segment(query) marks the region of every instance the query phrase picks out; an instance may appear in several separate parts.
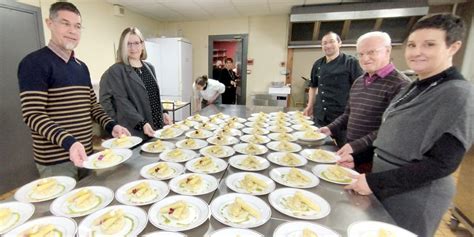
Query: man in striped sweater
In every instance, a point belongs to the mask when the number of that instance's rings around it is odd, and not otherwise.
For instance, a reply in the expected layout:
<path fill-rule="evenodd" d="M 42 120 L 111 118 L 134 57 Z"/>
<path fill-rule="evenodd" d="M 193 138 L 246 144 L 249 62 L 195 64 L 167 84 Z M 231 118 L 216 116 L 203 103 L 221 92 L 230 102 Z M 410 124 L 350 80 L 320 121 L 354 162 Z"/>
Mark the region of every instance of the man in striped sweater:
<path fill-rule="evenodd" d="M 336 153 L 339 155 L 352 154 L 355 162 L 355 169 L 361 173 L 366 173 L 372 170 L 373 150 L 372 144 L 376 137 L 378 129 L 381 123 L 382 115 L 392 99 L 400 90 L 404 86 L 408 84 L 409 80 L 406 76 L 399 72 L 390 61 L 391 45 L 391 40 L 389 35 L 384 32 L 370 32 L 361 36 L 357 41 L 357 51 L 360 65 L 365 73 L 355 81 L 350 91 L 349 100 L 344 113 L 331 123 L 325 127 L 320 128 L 320 132 L 330 135 L 338 135 L 334 133 L 342 128 L 347 128 L 347 143 Z"/>
<path fill-rule="evenodd" d="M 73 4 L 66 2 L 58 2 L 51 5 L 49 18 L 45 21 L 51 32 L 51 39 L 48 45 L 26 56 L 19 64 L 18 73 L 22 111 L 24 120 L 31 130 L 33 141 L 34 158 L 41 177 L 63 175 L 78 178 L 78 171 L 77 167 L 81 167 L 83 162 L 92 151 L 92 119 L 97 122 L 115 137 L 125 134 L 129 135 L 128 130 L 117 124 L 108 116 L 97 102 L 96 96 L 92 88 L 90 76 L 87 66 L 75 57 L 73 49 L 78 45 L 82 30 L 80 12 Z"/>

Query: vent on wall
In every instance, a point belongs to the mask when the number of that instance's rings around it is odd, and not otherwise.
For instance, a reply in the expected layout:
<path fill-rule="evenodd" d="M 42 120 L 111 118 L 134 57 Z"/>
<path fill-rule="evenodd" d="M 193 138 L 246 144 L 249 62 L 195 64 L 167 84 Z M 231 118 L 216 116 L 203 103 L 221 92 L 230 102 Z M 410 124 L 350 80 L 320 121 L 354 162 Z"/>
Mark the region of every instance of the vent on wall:
<path fill-rule="evenodd" d="M 119 16 L 121 17 L 125 15 L 125 10 L 123 6 L 119 5 L 113 5 L 113 12 L 114 16 Z"/>

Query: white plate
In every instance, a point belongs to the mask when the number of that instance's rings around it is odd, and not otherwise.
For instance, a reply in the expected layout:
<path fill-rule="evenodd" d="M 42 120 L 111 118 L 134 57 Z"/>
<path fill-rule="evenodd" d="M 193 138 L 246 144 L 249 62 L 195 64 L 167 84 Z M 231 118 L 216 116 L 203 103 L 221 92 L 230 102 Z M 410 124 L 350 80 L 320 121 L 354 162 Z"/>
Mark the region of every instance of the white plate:
<path fill-rule="evenodd" d="M 219 127 L 218 125 L 211 123 L 201 123 L 203 124 L 199 124 L 195 126 L 194 125 L 194 129 L 200 129 L 212 131 L 218 129 Z"/>
<path fill-rule="evenodd" d="M 198 168 L 194 165 L 204 157 L 200 157 L 186 162 L 185 167 L 190 171 L 196 173 L 201 173 L 212 174 L 221 172 L 227 168 L 227 162 L 223 160 L 218 158 L 210 157 L 210 160 L 211 158 L 213 164 L 212 167 L 207 168 L 203 169 Z"/>
<path fill-rule="evenodd" d="M 14 197 L 17 201 L 24 202 L 28 202 L 32 203 L 45 201 L 53 199 L 72 190 L 76 184 L 76 180 L 70 177 L 64 176 L 55 176 L 36 180 L 24 185 L 16 191 Z M 46 179 L 54 179 L 57 181 L 57 185 L 51 190 L 46 194 L 35 194 L 32 192 L 34 187 L 41 182 L 42 182 Z"/>
<path fill-rule="evenodd" d="M 286 222 L 278 226 L 273 234 L 273 237 L 303 236 L 303 230 L 308 229 L 312 231 L 318 235 L 316 236 L 333 237 L 340 237 L 341 235 L 336 232 L 332 230 L 328 227 L 311 222 L 303 221 L 292 221 L 290 222 Z"/>
<path fill-rule="evenodd" d="M 160 231 L 156 231 L 147 234 L 141 235 L 144 237 L 187 237 L 187 235 L 178 232 Z"/>
<path fill-rule="evenodd" d="M 251 237 L 264 237 L 264 235 L 257 232 L 253 230 L 239 228 L 227 227 L 215 231 L 210 234 L 211 235 L 207 235 L 204 237 L 236 237 L 240 236 Z"/>
<path fill-rule="evenodd" d="M 238 152 L 244 154 L 250 154 L 246 149 L 247 147 L 250 143 L 241 143 L 233 146 L 233 149 Z M 255 154 L 251 154 L 252 155 L 261 155 L 267 152 L 268 150 L 268 148 L 263 145 L 255 144 L 253 145 L 257 146 L 258 152 L 255 152 Z"/>
<path fill-rule="evenodd" d="M 191 140 L 195 142 L 193 145 L 193 146 L 186 145 L 186 142 L 188 139 L 181 140 L 175 143 L 178 148 L 187 149 L 195 150 L 200 149 L 208 145 L 208 144 L 206 141 L 198 139 L 189 138 L 189 140 Z"/>
<path fill-rule="evenodd" d="M 228 121 L 232 121 L 240 123 L 245 123 L 247 120 L 246 119 L 234 116 L 232 117 L 231 117 L 227 119 L 226 118 L 226 122 Z"/>
<path fill-rule="evenodd" d="M 165 180 L 173 178 L 183 173 L 185 169 L 184 166 L 178 163 L 172 162 L 157 162 L 145 166 L 141 168 L 140 173 L 141 176 L 147 179 L 158 180 Z M 156 176 L 149 173 L 148 171 L 160 163 L 166 163 L 171 170 L 171 172 L 170 173 L 163 176 Z"/>
<path fill-rule="evenodd" d="M 173 143 L 165 141 L 161 141 L 164 147 L 165 148 L 161 150 L 157 149 L 156 150 L 150 149 L 149 150 L 148 145 L 153 143 L 154 142 L 149 142 L 142 145 L 141 148 L 142 151 L 150 153 L 160 153 L 164 151 L 165 150 L 174 149 L 175 147 L 175 145 Z"/>
<path fill-rule="evenodd" d="M 200 114 L 197 114 L 187 117 L 187 119 L 192 121 L 199 122 L 204 122 L 209 120 L 209 118 L 205 116 L 201 116 Z"/>
<path fill-rule="evenodd" d="M 199 122 L 194 121 L 185 119 L 185 120 L 178 122 L 177 123 L 177 124 L 181 124 L 188 127 L 194 127 L 194 126 L 199 124 Z"/>
<path fill-rule="evenodd" d="M 108 188 L 100 186 L 88 186 L 90 187 L 85 187 L 74 190 L 58 198 L 51 203 L 50 207 L 50 211 L 53 215 L 57 216 L 61 216 L 73 218 L 87 215 L 103 208 L 110 204 L 114 198 L 114 194 L 112 190 Z M 73 205 L 67 201 L 70 197 L 87 188 L 91 192 L 98 197 L 98 203 L 96 203 L 87 208 L 80 210 L 72 211 Z"/>
<path fill-rule="evenodd" d="M 261 128 L 246 128 L 242 129 L 243 132 L 247 134 L 251 134 L 264 135 L 269 133 L 269 131 L 265 129 Z"/>
<path fill-rule="evenodd" d="M 105 208 L 91 214 L 81 221 L 78 230 L 78 237 L 101 236 L 138 236 L 145 228 L 147 224 L 148 220 L 146 212 L 141 208 L 132 206 L 122 205 L 113 205 Z M 117 210 L 120 209 L 123 211 L 126 221 L 124 227 L 117 233 L 113 235 L 106 235 L 101 233 L 100 229 L 96 226 L 94 226 L 94 221 L 99 218 L 103 215 L 113 210 Z M 73 236 L 71 235 L 64 235 L 67 236 Z"/>
<path fill-rule="evenodd" d="M 183 134 L 184 131 L 180 129 L 174 128 L 165 128 L 155 131 L 154 137 L 160 139 L 172 139 L 178 137 Z M 170 133 L 166 135 L 167 136 L 162 135 L 162 132 L 166 129 L 170 131 Z"/>
<path fill-rule="evenodd" d="M 342 158 L 338 157 L 335 152 L 328 151 L 321 149 L 305 149 L 300 152 L 300 153 L 302 156 L 309 160 L 320 163 L 335 163 Z M 317 150 L 322 150 L 328 154 L 332 157 L 332 159 L 326 160 L 318 156 L 314 156 L 313 153 Z"/>
<path fill-rule="evenodd" d="M 257 197 L 248 194 L 228 193 L 230 194 L 225 194 L 218 197 L 213 200 L 210 205 L 212 216 L 217 220 L 223 224 L 226 225 L 239 228 L 252 228 L 260 226 L 266 223 L 270 219 L 271 215 L 271 209 L 268 204 L 261 199 Z M 238 222 L 232 221 L 227 213 L 227 209 L 229 205 L 233 203 L 237 197 L 240 197 L 244 202 L 248 204 L 254 209 L 260 213 L 260 218 L 252 217 L 242 222 Z"/>
<path fill-rule="evenodd" d="M 213 145 L 211 146 L 205 147 L 199 150 L 199 153 L 205 156 L 208 156 L 218 158 L 224 158 L 232 156 L 235 152 L 233 148 L 228 146 Z M 221 147 L 223 152 L 222 154 L 215 154 L 210 150 L 216 147 Z"/>
<path fill-rule="evenodd" d="M 294 153 L 282 152 L 275 152 L 268 154 L 267 159 L 271 162 L 281 166 L 296 167 L 298 167 L 303 166 L 307 164 L 307 160 L 305 158 L 300 155 Z M 299 161 L 298 164 L 295 165 L 291 165 L 283 162 L 282 159 L 286 154 L 290 154 L 294 156 Z"/>
<path fill-rule="evenodd" d="M 158 201 L 162 199 L 167 196 L 169 192 L 169 188 L 167 184 L 163 181 L 149 180 L 137 180 L 125 184 L 118 188 L 115 193 L 115 197 L 117 201 L 123 204 L 133 206 L 141 206 L 150 204 Z M 135 200 L 127 194 L 127 191 L 134 186 L 142 182 L 147 182 L 153 191 L 154 189 L 155 195 L 152 197 L 146 199 L 148 200 L 138 201 L 140 200 Z"/>
<path fill-rule="evenodd" d="M 171 125 L 167 125 L 163 127 L 164 129 L 169 128 L 173 128 L 178 129 L 184 131 L 188 131 L 190 128 L 190 126 L 188 126 L 182 122 L 179 122 Z M 192 123 L 196 123 L 193 126 L 197 124 L 196 122 L 192 121 Z"/>
<path fill-rule="evenodd" d="M 241 170 L 250 171 L 259 171 L 267 169 L 270 165 L 270 164 L 268 160 L 258 156 L 254 156 L 258 162 L 259 163 L 258 167 L 254 169 L 243 166 L 242 163 L 248 156 L 249 155 L 238 155 L 231 157 L 229 160 L 229 164 L 233 167 Z"/>
<path fill-rule="evenodd" d="M 252 122 L 258 122 L 265 123 L 270 121 L 270 117 L 258 117 L 254 116 L 247 119 L 249 120 L 247 121 Z"/>
<path fill-rule="evenodd" d="M 230 115 L 225 114 L 221 113 L 216 113 L 218 114 L 214 114 L 209 116 L 210 118 L 214 118 L 214 117 L 216 118 L 225 120 L 230 118 Z"/>
<path fill-rule="evenodd" d="M 276 209 L 280 212 L 284 214 L 295 218 L 309 220 L 313 220 L 320 219 L 325 217 L 329 214 L 331 209 L 329 203 L 325 199 L 314 193 L 309 191 L 299 189 L 289 188 L 282 188 L 274 191 L 268 196 L 269 203 Z M 312 201 L 312 202 L 320 207 L 320 211 L 313 211 L 302 213 L 304 212 L 293 211 L 284 205 L 284 199 L 294 196 L 296 192 L 300 192 L 306 197 Z"/>
<path fill-rule="evenodd" d="M 263 112 L 259 112 L 257 113 L 253 113 L 249 116 L 254 117 L 267 117 L 271 116 L 267 113 Z"/>
<path fill-rule="evenodd" d="M 170 231 L 184 231 L 192 229 L 197 227 L 203 224 L 209 217 L 209 209 L 208 204 L 201 199 L 196 197 L 179 195 L 173 195 L 175 196 L 170 196 L 156 203 L 151 206 L 148 212 L 148 216 L 152 224 L 156 227 L 163 230 Z M 178 201 L 183 201 L 187 203 L 190 209 L 190 213 L 188 218 L 186 218 L 185 222 L 178 223 L 170 218 L 167 223 L 165 218 L 169 218 L 164 216 L 160 213 L 160 209 Z"/>
<path fill-rule="evenodd" d="M 356 181 L 354 179 L 348 178 L 348 180 L 343 182 L 341 181 L 334 180 L 327 177 L 324 173 L 327 169 L 329 167 L 333 165 L 317 165 L 312 168 L 312 172 L 320 178 L 329 182 L 339 184 L 349 184 Z M 359 175 L 359 173 L 358 172 L 348 168 L 342 167 L 341 168 L 354 175 Z"/>
<path fill-rule="evenodd" d="M 251 135 L 247 134 L 240 137 L 241 140 L 248 143 L 260 144 L 264 144 L 269 142 L 270 140 L 271 139 L 266 136 L 258 135 Z M 257 136 L 260 141 L 260 142 L 253 141 L 256 140 L 252 137 Z"/>
<path fill-rule="evenodd" d="M 1 227 L 0 228 L 0 234 L 3 234 L 24 223 L 34 214 L 35 210 L 35 206 L 29 203 L 18 202 L 12 201 L 13 202 L 0 203 L 0 209 L 5 208 L 9 208 L 11 211 L 11 215 L 9 219 L 5 221 L 5 224 Z"/>
<path fill-rule="evenodd" d="M 293 116 L 293 118 L 290 122 L 294 124 L 303 124 L 314 125 L 315 123 L 311 119 L 307 117 L 301 118 L 294 118 Z"/>
<path fill-rule="evenodd" d="M 226 186 L 232 190 L 236 192 L 241 193 L 253 195 L 264 195 L 269 193 L 275 190 L 275 183 L 271 179 L 266 176 L 257 173 L 245 172 L 239 172 L 230 175 L 226 177 L 225 182 Z M 264 181 L 267 186 L 265 189 L 248 191 L 243 187 L 242 188 L 241 182 L 247 174 L 253 176 L 258 179 Z"/>
<path fill-rule="evenodd" d="M 197 130 L 190 131 L 185 133 L 185 136 L 189 138 L 204 139 L 208 138 L 214 135 L 214 133 L 210 131 L 202 129 L 200 134 L 195 134 L 195 133 Z"/>
<path fill-rule="evenodd" d="M 389 236 L 417 237 L 417 235 L 409 231 L 397 226 L 390 224 L 382 222 L 374 221 L 358 221 L 349 225 L 347 232 L 348 237 L 374 237 L 378 236 L 378 232 L 382 230 L 388 231 L 393 234 Z"/>
<path fill-rule="evenodd" d="M 114 149 L 116 148 L 110 150 L 117 156 L 117 159 L 111 162 L 103 162 L 100 160 L 101 154 L 102 156 L 103 151 L 88 156 L 87 160 L 83 162 L 83 167 L 89 169 L 103 169 L 113 167 L 118 165 L 124 162 L 129 159 L 132 155 L 132 151 L 128 149 Z"/>
<path fill-rule="evenodd" d="M 235 122 L 231 124 L 227 123 L 229 122 L 223 122 L 225 123 L 221 123 L 218 125 L 222 128 L 227 126 L 233 129 L 241 129 L 245 127 L 245 125 L 241 123 Z"/>
<path fill-rule="evenodd" d="M 225 132 L 223 128 L 222 128 L 215 130 L 214 134 L 217 135 L 223 133 L 224 135 L 231 136 L 241 136 L 242 134 L 243 133 L 239 130 L 235 129 L 230 129 L 226 131 Z"/>
<path fill-rule="evenodd" d="M 216 117 L 212 117 L 214 118 L 211 118 L 207 121 L 205 122 L 213 124 L 214 125 L 218 125 L 224 123 L 225 121 Z"/>
<path fill-rule="evenodd" d="M 194 151 L 186 149 L 176 148 L 177 149 L 167 150 L 163 152 L 159 155 L 160 159 L 171 162 L 185 162 L 194 158 L 197 157 L 197 153 Z M 178 150 L 182 152 L 180 156 L 176 157 L 173 157 L 169 155 L 172 151 L 173 152 Z"/>
<path fill-rule="evenodd" d="M 284 133 L 272 133 L 268 135 L 269 138 L 276 141 L 286 140 L 290 142 L 297 141 L 297 139 L 294 135 L 286 133 L 287 134 L 283 136 L 286 138 L 288 139 L 283 139 L 280 137 L 284 135 L 282 134 Z"/>
<path fill-rule="evenodd" d="M 193 173 L 187 173 L 176 177 L 170 180 L 169 185 L 169 186 L 173 192 L 184 195 L 201 195 L 209 193 L 217 189 L 218 185 L 218 182 L 216 178 L 210 175 L 205 174 Z M 200 188 L 193 191 L 182 187 L 181 188 L 179 183 L 183 180 L 187 179 L 189 175 L 195 175 L 200 176 L 203 182 Z"/>
<path fill-rule="evenodd" d="M 278 167 L 280 168 L 275 168 L 270 171 L 269 176 L 276 182 L 285 186 L 296 188 L 311 188 L 317 186 L 320 182 L 318 177 L 317 177 L 313 174 L 312 173 L 302 169 L 296 168 L 299 171 L 311 180 L 308 183 L 304 184 L 292 182 L 290 181 L 286 178 L 291 169 L 292 168 L 284 167 Z"/>
<path fill-rule="evenodd" d="M 311 125 L 308 124 L 308 127 L 304 126 L 301 124 L 294 124 L 296 125 L 291 125 L 291 129 L 292 128 L 299 131 L 303 131 L 308 129 L 315 130 L 319 129 L 318 127 Z"/>
<path fill-rule="evenodd" d="M 141 143 L 143 140 L 142 138 L 134 136 L 128 136 L 128 141 L 123 143 L 124 144 L 117 145 L 113 143 L 119 138 L 111 138 L 101 143 L 102 147 L 107 148 L 119 148 L 126 149 L 131 148 Z"/>
<path fill-rule="evenodd" d="M 254 127 L 258 127 L 264 128 L 270 126 L 269 124 L 265 123 L 259 123 L 258 126 L 257 125 L 257 123 L 255 122 L 246 122 L 244 125 L 250 128 Z"/>
<path fill-rule="evenodd" d="M 280 111 L 276 111 L 278 112 L 270 112 L 268 115 L 272 117 L 289 116 L 288 113 Z"/>
<path fill-rule="evenodd" d="M 47 217 L 43 217 L 31 220 L 15 228 L 6 234 L 4 236 L 24 236 L 21 234 L 33 227 L 39 225 L 43 226 L 44 225 L 53 224 L 58 232 L 58 236 L 75 236 L 77 230 L 77 226 L 76 222 L 72 219 L 65 217 L 49 216 L 45 216 Z"/>
<path fill-rule="evenodd" d="M 321 136 L 320 138 L 308 138 L 304 136 L 305 132 L 303 131 L 299 131 L 292 134 L 298 139 L 304 141 L 318 141 L 323 140 L 328 136 L 326 135 L 321 133 L 320 132 Z"/>
<path fill-rule="evenodd" d="M 289 146 L 290 145 L 289 149 L 285 150 L 279 147 L 282 142 L 280 141 L 274 141 L 266 144 L 266 146 L 270 149 L 274 151 L 285 152 L 297 152 L 301 150 L 302 148 L 301 146 L 295 143 L 288 142 Z"/>
<path fill-rule="evenodd" d="M 239 139 L 236 138 L 231 136 L 225 136 L 225 141 L 219 141 L 217 140 L 217 136 L 213 136 L 207 139 L 207 140 L 210 144 L 217 145 L 231 145 L 235 144 L 239 142 Z"/>

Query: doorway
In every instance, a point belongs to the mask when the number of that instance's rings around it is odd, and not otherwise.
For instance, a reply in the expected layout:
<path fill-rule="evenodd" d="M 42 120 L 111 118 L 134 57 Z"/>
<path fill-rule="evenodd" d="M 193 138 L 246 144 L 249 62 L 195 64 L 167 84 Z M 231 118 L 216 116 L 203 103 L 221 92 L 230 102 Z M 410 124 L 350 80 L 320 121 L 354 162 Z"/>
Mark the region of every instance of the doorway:
<path fill-rule="evenodd" d="M 232 58 L 234 62 L 234 70 L 238 77 L 236 81 L 237 82 L 236 89 L 236 104 L 242 105 L 246 105 L 247 65 L 247 58 L 248 38 L 248 34 L 232 34 L 228 35 L 209 35 L 209 49 L 208 54 L 209 58 L 208 67 L 208 75 L 212 78 L 217 80 L 218 75 L 214 75 L 216 71 L 215 69 L 219 61 L 224 63 L 226 58 Z"/>

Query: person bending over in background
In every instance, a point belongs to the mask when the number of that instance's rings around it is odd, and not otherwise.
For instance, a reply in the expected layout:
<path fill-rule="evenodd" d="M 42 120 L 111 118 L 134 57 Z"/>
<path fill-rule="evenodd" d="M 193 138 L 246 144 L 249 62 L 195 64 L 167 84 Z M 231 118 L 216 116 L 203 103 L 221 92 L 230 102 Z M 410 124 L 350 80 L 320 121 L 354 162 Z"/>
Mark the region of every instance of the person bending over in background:
<path fill-rule="evenodd" d="M 197 78 L 193 84 L 196 111 L 201 111 L 201 103 L 203 102 L 205 106 L 212 104 L 219 104 L 222 102 L 221 95 L 225 92 L 225 88 L 224 84 L 223 84 L 218 81 L 213 79 L 208 79 L 207 75 L 204 75 Z"/>

